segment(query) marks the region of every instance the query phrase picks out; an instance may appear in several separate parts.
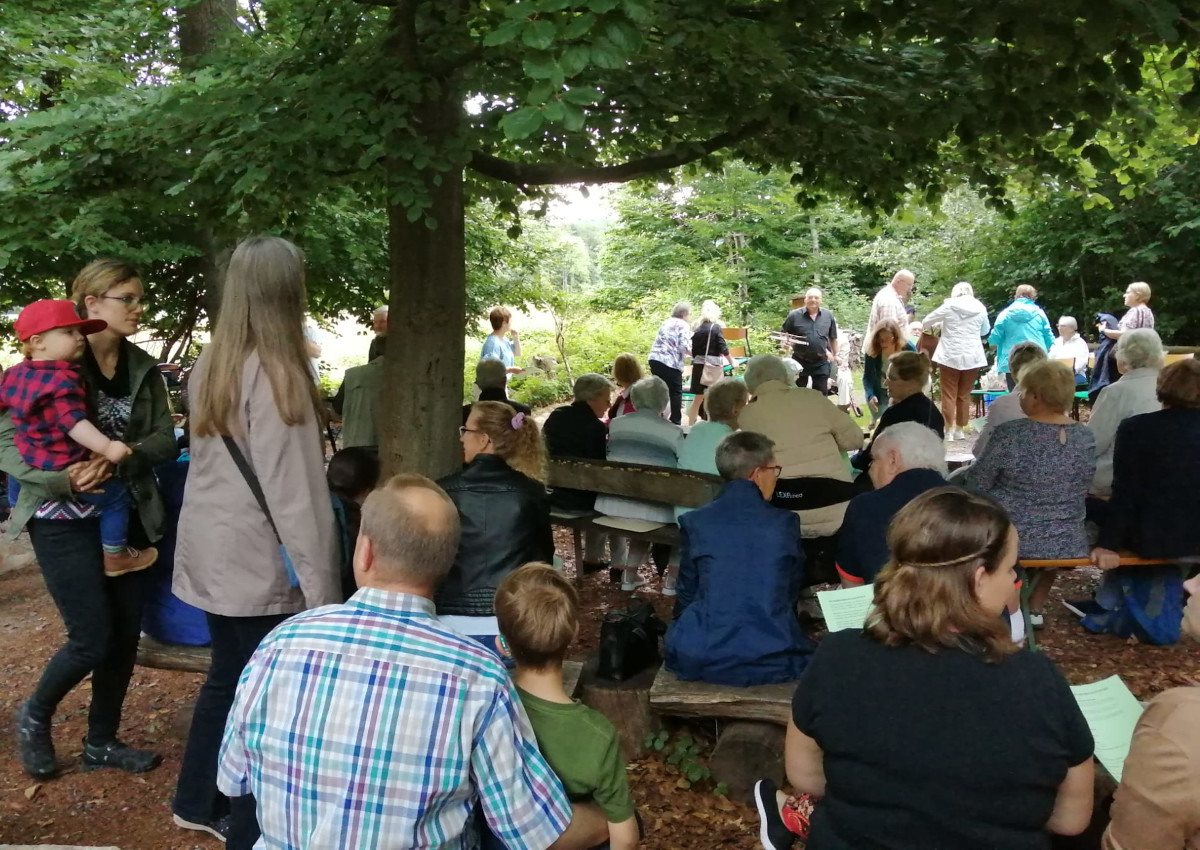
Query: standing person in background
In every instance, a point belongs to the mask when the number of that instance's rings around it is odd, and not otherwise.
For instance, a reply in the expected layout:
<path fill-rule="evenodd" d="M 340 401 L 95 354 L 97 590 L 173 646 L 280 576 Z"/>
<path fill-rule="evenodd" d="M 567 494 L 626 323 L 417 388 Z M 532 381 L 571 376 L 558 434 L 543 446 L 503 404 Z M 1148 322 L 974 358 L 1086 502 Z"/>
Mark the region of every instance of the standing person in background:
<path fill-rule="evenodd" d="M 915 276 L 910 270 L 902 269 L 896 273 L 888 285 L 884 286 L 874 297 L 864 338 L 869 341 L 876 327 L 883 322 L 890 321 L 894 322 L 902 328 L 907 328 L 909 320 L 905 305 L 915 285 Z"/>
<path fill-rule="evenodd" d="M 607 417 L 609 421 L 623 415 L 634 412 L 635 408 L 630 397 L 632 385 L 644 377 L 641 366 L 636 357 L 630 353 L 621 353 L 615 358 L 612 369 L 612 378 L 618 389 L 617 395 L 608 411 Z"/>
<path fill-rule="evenodd" d="M 674 305 L 671 316 L 660 325 L 649 355 L 649 365 L 651 374 L 663 380 L 669 390 L 670 422 L 679 426 L 682 421 L 682 374 L 684 358 L 692 354 L 691 347 L 692 335 L 689 320 L 691 312 L 691 303 L 681 301 Z"/>
<path fill-rule="evenodd" d="M 71 297 L 80 318 L 105 320 L 107 329 L 90 335 L 81 366 L 91 407 L 96 411 L 95 423 L 107 437 L 127 442 L 133 454 L 115 467 L 101 456 L 74 464 L 61 471 L 38 470 L 25 464 L 14 442 L 15 427 L 8 415 L 0 415 L 0 469 L 21 486 L 8 525 L 9 538 L 26 527 L 45 583 L 66 627 L 67 641 L 48 662 L 32 695 L 18 709 L 15 734 L 19 757 L 27 773 L 41 780 L 58 772 L 50 723 L 61 700 L 91 673 L 90 702 L 82 759 L 88 767 L 114 767 L 134 774 L 151 770 L 162 761 L 158 753 L 129 746 L 117 739 L 124 701 L 134 666 L 148 581 L 146 570 L 105 578 L 98 517 L 87 505 L 72 498 L 73 493 L 91 492 L 114 474 L 126 484 L 133 504 L 128 531 L 133 544 L 142 548 L 161 539 L 166 510 L 152 469 L 178 456 L 167 393 L 154 358 L 128 340 L 139 331 L 146 295 L 136 270 L 120 261 L 101 259 L 87 265 L 72 282 Z"/>
<path fill-rule="evenodd" d="M 722 332 L 722 326 L 720 322 L 721 310 L 715 302 L 706 299 L 701 306 L 701 320 L 692 336 L 691 348 L 693 353 L 693 361 L 690 391 L 694 396 L 687 412 L 689 426 L 695 424 L 697 417 L 707 419 L 704 407 L 705 386 L 702 381 L 704 367 L 709 365 L 723 368 L 727 363 L 732 371 L 735 366 Z"/>
<path fill-rule="evenodd" d="M 233 804 L 216 789 L 217 755 L 239 677 L 258 645 L 271 630 L 296 612 L 342 601 L 335 522 L 326 480 L 320 426 L 324 408 L 309 375 L 302 328 L 305 300 L 303 255 L 295 245 L 279 237 L 253 237 L 239 244 L 231 259 L 222 296 L 221 319 L 195 366 L 189 388 L 191 407 L 191 461 L 178 533 L 173 590 L 178 597 L 205 612 L 212 639 L 212 663 L 196 703 L 172 808 L 176 825 L 228 839 L 229 847 L 248 850 L 259 837 L 253 797 L 238 797 Z M 255 479 L 266 510 L 251 486 Z"/>
<path fill-rule="evenodd" d="M 1005 375 L 1009 392 L 1016 388 L 1017 377 L 1009 368 L 1009 354 L 1015 344 L 1025 341 L 1036 343 L 1043 351 L 1048 351 L 1054 340 L 1046 313 L 1035 303 L 1037 292 L 1031 285 L 1021 285 L 1015 289 L 1015 300 L 999 314 L 988 340 L 989 344 L 997 349 L 997 371 Z"/>
<path fill-rule="evenodd" d="M 823 394 L 828 394 L 828 385 L 833 362 L 838 352 L 838 328 L 836 320 L 830 311 L 821 307 L 823 293 L 819 288 L 813 287 L 806 292 L 803 307 L 790 311 L 782 326 L 782 332 L 800 338 L 791 348 L 792 358 L 802 367 L 797 386 L 807 387 L 811 379 L 812 388 Z"/>
<path fill-rule="evenodd" d="M 863 382 L 865 395 L 873 423 L 877 421 L 887 409 L 889 400 L 885 379 L 889 359 L 901 351 L 915 351 L 915 347 L 906 340 L 902 326 L 893 321 L 889 320 L 878 324 L 872 336 L 868 337 L 865 348 Z"/>
<path fill-rule="evenodd" d="M 1072 359 L 1076 386 L 1084 386 L 1088 384 L 1087 371 L 1090 354 L 1088 343 L 1078 333 L 1078 323 L 1073 316 L 1062 316 L 1058 321 L 1057 327 L 1060 334 L 1049 348 L 1048 359 L 1059 360 Z"/>
<path fill-rule="evenodd" d="M 839 332 L 839 340 L 836 358 L 838 368 L 837 377 L 837 406 L 846 413 L 853 409 L 856 416 L 861 416 L 861 411 L 854 402 L 854 372 L 862 368 L 862 339 L 856 332 L 841 328 Z"/>
<path fill-rule="evenodd" d="M 381 356 L 385 353 L 388 330 L 388 313 L 389 309 L 387 305 L 383 305 L 376 308 L 372 313 L 372 325 L 375 335 L 371 342 L 369 347 L 368 362 L 372 361 Z"/>
<path fill-rule="evenodd" d="M 971 432 L 970 419 L 971 392 L 981 369 L 986 367 L 987 359 L 982 340 L 990 331 L 990 324 L 985 306 L 974 297 L 971 285 L 965 281 L 955 285 L 949 298 L 925 317 L 924 326 L 931 329 L 940 326 L 941 334 L 931 361 L 939 366 L 940 373 L 941 409 L 945 424 L 947 440 L 961 439 Z"/>
<path fill-rule="evenodd" d="M 323 349 L 319 342 L 318 330 L 314 323 L 309 322 L 304 325 L 303 331 L 305 342 L 305 349 L 309 359 L 311 373 L 316 384 L 320 386 L 320 359 Z"/>
<path fill-rule="evenodd" d="M 1155 325 L 1154 315 L 1148 304 L 1151 297 L 1151 290 L 1149 284 L 1142 282 L 1135 282 L 1128 285 L 1124 295 L 1124 304 L 1128 308 L 1125 314 L 1121 318 L 1117 329 L 1111 329 L 1102 324 L 1097 325 L 1099 332 L 1110 339 L 1118 339 L 1125 331 L 1142 328 L 1154 329 Z"/>
<path fill-rule="evenodd" d="M 494 331 L 486 338 L 481 351 L 480 359 L 492 357 L 502 361 L 508 374 L 515 374 L 522 371 L 516 364 L 516 358 L 521 356 L 519 333 L 512 326 L 512 313 L 507 307 L 496 307 L 489 313 L 489 321 Z"/>

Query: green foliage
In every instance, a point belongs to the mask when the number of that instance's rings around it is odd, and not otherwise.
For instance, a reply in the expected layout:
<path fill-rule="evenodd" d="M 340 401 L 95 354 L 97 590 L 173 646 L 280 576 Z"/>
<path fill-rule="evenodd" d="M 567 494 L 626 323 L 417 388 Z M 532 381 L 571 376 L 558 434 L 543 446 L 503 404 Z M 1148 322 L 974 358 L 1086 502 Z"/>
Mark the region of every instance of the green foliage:
<path fill-rule="evenodd" d="M 703 760 L 704 746 L 690 735 L 682 734 L 672 740 L 670 733 L 664 730 L 647 734 L 645 741 L 647 749 L 663 753 L 667 764 L 675 768 L 689 787 L 712 778 L 711 770 Z M 717 795 L 726 795 L 729 789 L 722 783 L 718 783 L 713 790 Z"/>
<path fill-rule="evenodd" d="M 561 378 L 549 378 L 536 373 L 524 376 L 516 376 L 510 382 L 510 397 L 534 408 L 556 405 L 572 398 L 571 382 Z"/>

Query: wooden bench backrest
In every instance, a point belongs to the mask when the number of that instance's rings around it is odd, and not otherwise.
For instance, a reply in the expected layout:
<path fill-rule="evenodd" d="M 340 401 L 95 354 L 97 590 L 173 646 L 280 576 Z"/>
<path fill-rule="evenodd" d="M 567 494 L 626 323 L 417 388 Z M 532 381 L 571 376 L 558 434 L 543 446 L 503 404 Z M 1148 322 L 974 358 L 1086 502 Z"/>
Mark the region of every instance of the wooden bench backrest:
<path fill-rule="evenodd" d="M 1173 354 L 1167 353 L 1164 358 L 1164 367 L 1180 361 L 1194 358 L 1194 354 L 1190 353 L 1184 354 Z"/>
<path fill-rule="evenodd" d="M 583 490 L 602 494 L 633 498 L 691 508 L 700 507 L 709 503 L 721 489 L 723 482 L 718 476 L 703 473 L 621 462 L 578 459 L 553 459 L 549 465 L 549 486 Z"/>
<path fill-rule="evenodd" d="M 1073 371 L 1074 371 L 1074 358 L 1069 357 L 1067 358 L 1055 358 L 1055 362 L 1065 365 Z"/>

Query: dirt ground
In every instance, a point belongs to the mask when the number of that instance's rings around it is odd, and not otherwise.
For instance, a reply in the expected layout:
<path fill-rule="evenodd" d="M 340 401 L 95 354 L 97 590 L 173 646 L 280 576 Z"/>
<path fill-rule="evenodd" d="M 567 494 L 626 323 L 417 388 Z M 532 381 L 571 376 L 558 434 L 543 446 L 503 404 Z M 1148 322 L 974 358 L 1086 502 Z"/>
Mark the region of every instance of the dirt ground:
<path fill-rule="evenodd" d="M 114 845 L 127 850 L 211 850 L 219 845 L 204 835 L 179 830 L 171 824 L 169 807 L 182 752 L 182 741 L 175 722 L 179 707 L 195 697 L 201 676 L 138 668 L 128 698 L 122 736 L 133 744 L 155 746 L 165 755 L 162 767 L 136 778 L 110 771 L 84 772 L 78 767 L 88 694 L 87 682 L 65 699 L 55 719 L 55 741 L 66 769 L 61 777 L 38 785 L 23 774 L 15 756 L 10 719 L 19 702 L 30 692 L 42 667 L 64 638 L 61 624 L 35 567 L 24 567 L 0 576 L 0 723 L 0 842 Z M 646 848 L 756 848 L 757 822 L 753 810 L 715 795 L 706 781 L 685 789 L 676 770 L 658 755 L 630 763 L 629 774 L 634 795 L 648 827 Z M 1090 682 L 1119 672 L 1139 698 L 1146 699 L 1168 687 L 1200 681 L 1200 650 L 1186 646 L 1155 648 L 1083 633 L 1057 601 L 1048 606 L 1042 643 L 1073 683 Z M 582 652 L 595 647 L 604 612 L 623 605 L 628 595 L 608 583 L 606 571 L 586 578 L 583 591 L 585 620 L 576 649 Z M 1096 578 L 1086 570 L 1070 574 L 1055 591 L 1055 597 L 1081 595 Z M 668 618 L 671 600 L 659 595 L 660 582 L 647 567 L 645 597 L 653 600 L 662 615 Z M 669 726 L 675 736 L 691 735 L 709 746 L 712 728 Z M 559 539 L 559 552 L 571 552 L 568 539 Z"/>

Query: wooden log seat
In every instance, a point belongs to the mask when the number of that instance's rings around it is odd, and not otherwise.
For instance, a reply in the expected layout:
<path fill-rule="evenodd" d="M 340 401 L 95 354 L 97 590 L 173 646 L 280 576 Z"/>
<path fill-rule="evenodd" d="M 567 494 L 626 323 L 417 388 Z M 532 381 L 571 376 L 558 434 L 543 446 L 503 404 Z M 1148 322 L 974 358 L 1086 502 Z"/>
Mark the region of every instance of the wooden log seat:
<path fill-rule="evenodd" d="M 710 764 L 714 779 L 727 785 L 732 798 L 750 802 L 755 781 L 767 777 L 782 785 L 784 778 L 784 741 L 786 725 L 791 716 L 791 700 L 797 683 L 787 683 L 743 688 L 680 680 L 664 667 L 660 669 L 650 689 L 649 701 L 651 709 L 658 714 L 691 718 L 710 718 L 719 720 L 719 734 Z"/>

